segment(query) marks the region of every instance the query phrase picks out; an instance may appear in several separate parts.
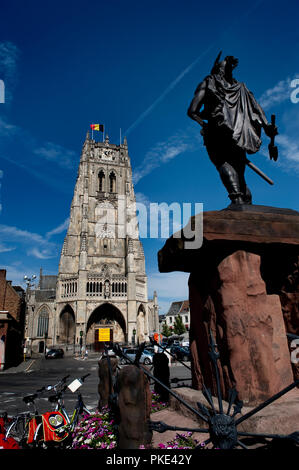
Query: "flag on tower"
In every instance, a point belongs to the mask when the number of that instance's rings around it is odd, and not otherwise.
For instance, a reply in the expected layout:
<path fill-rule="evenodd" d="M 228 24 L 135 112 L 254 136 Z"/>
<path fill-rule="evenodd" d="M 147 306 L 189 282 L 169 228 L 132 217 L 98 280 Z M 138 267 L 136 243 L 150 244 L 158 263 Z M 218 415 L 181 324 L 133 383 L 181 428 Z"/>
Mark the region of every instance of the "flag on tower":
<path fill-rule="evenodd" d="M 100 124 L 91 124 L 90 126 L 92 130 L 94 130 L 104 132 L 104 125 Z"/>

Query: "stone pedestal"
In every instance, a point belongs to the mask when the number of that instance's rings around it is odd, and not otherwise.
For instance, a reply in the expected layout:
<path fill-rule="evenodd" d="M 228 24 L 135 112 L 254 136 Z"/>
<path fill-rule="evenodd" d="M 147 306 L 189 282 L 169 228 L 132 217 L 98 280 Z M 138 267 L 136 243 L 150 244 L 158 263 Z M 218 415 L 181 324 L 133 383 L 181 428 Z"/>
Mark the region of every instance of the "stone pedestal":
<path fill-rule="evenodd" d="M 220 211 L 204 212 L 203 217 L 203 243 L 201 247 L 194 249 L 185 243 L 183 232 L 168 239 L 158 256 L 160 272 L 182 271 L 190 272 L 189 285 L 189 294 L 191 315 L 190 340 L 192 354 L 193 388 L 200 390 L 203 382 L 216 394 L 215 378 L 208 354 L 209 348 L 209 330 L 211 329 L 216 340 L 220 354 L 218 363 L 223 397 L 227 398 L 228 391 L 231 386 L 236 386 L 239 398 L 249 405 L 259 403 L 275 394 L 298 378 L 297 366 L 291 363 L 291 356 L 286 333 L 299 334 L 299 279 L 298 270 L 299 248 L 299 213 L 291 210 L 257 206 L 241 206 Z M 200 230 L 199 217 L 195 216 L 191 221 L 191 229 Z"/>

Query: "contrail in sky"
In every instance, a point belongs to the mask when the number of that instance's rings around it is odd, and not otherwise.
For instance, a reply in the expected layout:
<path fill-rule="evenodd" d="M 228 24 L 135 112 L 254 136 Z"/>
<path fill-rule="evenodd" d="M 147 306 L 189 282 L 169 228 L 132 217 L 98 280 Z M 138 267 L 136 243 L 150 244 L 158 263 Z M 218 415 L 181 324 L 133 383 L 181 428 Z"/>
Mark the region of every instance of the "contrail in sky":
<path fill-rule="evenodd" d="M 135 121 L 125 132 L 126 137 L 140 122 L 142 122 L 147 115 L 166 97 L 169 92 L 173 90 L 178 83 L 182 80 L 185 75 L 189 73 L 198 62 L 212 49 L 213 45 L 210 45 L 205 51 L 186 68 L 183 70 L 175 80 L 173 80 L 163 93 L 142 113 Z"/>
<path fill-rule="evenodd" d="M 186 68 L 175 78 L 160 96 L 143 112 L 125 132 L 124 135 L 126 136 L 140 124 L 151 112 L 175 87 L 183 78 L 187 74 L 191 71 L 194 67 L 211 49 L 215 47 L 217 41 L 215 41 L 203 52 Z M 237 18 L 231 26 L 223 32 L 223 35 L 235 26 L 235 23 L 239 24 L 241 20 L 247 16 L 259 6 L 265 0 L 258 0 L 254 5 L 245 12 L 242 16 Z"/>

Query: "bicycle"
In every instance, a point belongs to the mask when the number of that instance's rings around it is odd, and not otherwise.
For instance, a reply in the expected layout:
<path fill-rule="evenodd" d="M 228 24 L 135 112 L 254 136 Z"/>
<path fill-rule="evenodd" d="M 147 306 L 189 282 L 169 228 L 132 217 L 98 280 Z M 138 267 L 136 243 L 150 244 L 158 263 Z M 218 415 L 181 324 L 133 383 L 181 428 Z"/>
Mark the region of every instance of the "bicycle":
<path fill-rule="evenodd" d="M 66 422 L 63 426 L 62 422 L 60 426 L 57 421 L 57 428 L 55 432 L 59 436 L 66 434 L 61 440 L 61 447 L 68 447 L 73 433 L 79 421 L 80 416 L 84 414 L 86 415 L 90 415 L 90 411 L 84 403 L 82 396 L 80 392 L 77 393 L 77 401 L 73 412 L 71 416 L 68 413 L 65 407 L 64 402 L 64 394 L 67 388 L 73 393 L 75 393 L 82 386 L 85 380 L 90 374 L 86 374 L 80 378 L 78 378 L 73 381 L 68 385 L 54 395 L 51 396 L 47 399 L 52 403 L 57 403 L 54 409 L 54 413 L 59 413 L 65 418 Z"/>
<path fill-rule="evenodd" d="M 40 421 L 35 428 L 34 437 L 31 436 L 30 443 L 33 442 L 35 446 L 45 448 L 57 447 L 60 448 L 66 448 L 71 444 L 72 435 L 81 415 L 88 415 L 91 413 L 84 403 L 81 393 L 78 393 L 77 402 L 74 411 L 70 417 L 64 405 L 64 393 L 68 389 L 74 393 L 82 386 L 84 381 L 90 374 L 86 374 L 86 375 L 76 379 L 69 384 L 62 387 L 63 383 L 60 382 L 54 386 L 45 387 L 41 390 L 47 390 L 47 391 L 55 389 L 55 394 L 48 397 L 49 403 L 56 404 L 53 410 L 42 414 Z"/>
<path fill-rule="evenodd" d="M 32 394 L 23 397 L 23 401 L 29 406 L 33 406 L 33 411 L 29 411 L 21 412 L 10 418 L 10 422 L 6 429 L 5 438 L 13 437 L 17 441 L 21 448 L 28 447 L 38 447 L 38 432 L 42 423 L 42 415 L 38 411 L 35 402 L 36 399 L 40 397 L 46 392 L 53 390 L 57 391 L 66 381 L 69 376 L 68 375 L 52 386 L 43 387 Z"/>

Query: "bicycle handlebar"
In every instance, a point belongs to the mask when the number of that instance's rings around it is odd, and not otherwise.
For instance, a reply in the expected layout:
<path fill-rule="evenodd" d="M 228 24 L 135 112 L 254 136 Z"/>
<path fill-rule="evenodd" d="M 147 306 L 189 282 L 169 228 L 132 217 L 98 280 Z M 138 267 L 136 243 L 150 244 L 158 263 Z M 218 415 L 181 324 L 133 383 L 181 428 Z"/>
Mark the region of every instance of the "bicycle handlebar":
<path fill-rule="evenodd" d="M 24 397 L 23 396 L 23 400 L 26 404 L 33 403 L 34 403 L 34 400 L 47 391 L 48 392 L 55 390 L 60 386 L 62 386 L 70 376 L 68 373 L 68 375 L 62 378 L 59 382 L 54 385 L 50 386 L 45 386 L 37 390 L 35 394 L 28 395 Z M 89 373 L 81 377 L 79 380 L 83 383 L 85 379 L 91 374 Z M 60 393 L 61 393 L 65 392 L 68 387 L 66 384 L 61 390 Z M 58 393 L 56 394 L 49 397 L 49 398 L 53 399 L 49 401 L 53 401 L 54 397 L 58 397 Z"/>
<path fill-rule="evenodd" d="M 80 378 L 81 381 L 84 382 L 84 380 L 91 374 L 89 373 L 85 375 Z"/>
<path fill-rule="evenodd" d="M 48 392 L 52 390 L 56 390 L 56 388 L 57 388 L 65 383 L 67 379 L 70 375 L 68 373 L 68 375 L 62 378 L 59 382 L 54 385 L 44 386 L 41 388 L 37 390 L 36 389 L 36 394 L 39 394 L 34 398 L 38 398 L 36 397 L 44 392 Z"/>

